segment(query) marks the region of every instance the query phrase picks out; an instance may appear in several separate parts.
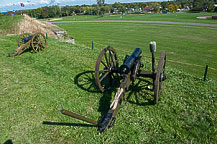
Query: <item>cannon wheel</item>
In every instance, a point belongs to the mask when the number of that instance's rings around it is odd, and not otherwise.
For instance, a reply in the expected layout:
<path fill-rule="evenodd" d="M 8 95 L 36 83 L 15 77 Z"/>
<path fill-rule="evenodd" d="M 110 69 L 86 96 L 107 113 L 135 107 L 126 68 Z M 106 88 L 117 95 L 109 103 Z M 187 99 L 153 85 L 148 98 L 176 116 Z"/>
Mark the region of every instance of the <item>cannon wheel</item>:
<path fill-rule="evenodd" d="M 113 83 L 114 81 L 118 79 L 119 76 L 118 75 L 117 71 L 115 71 L 118 67 L 118 58 L 116 53 L 114 49 L 109 46 L 105 48 L 104 48 L 99 55 L 98 58 L 96 62 L 95 69 L 95 80 L 97 85 L 100 90 L 100 91 L 104 92 L 104 90 L 108 89 Z"/>
<path fill-rule="evenodd" d="M 47 41 L 45 35 L 39 32 L 40 33 L 36 33 L 32 38 L 31 42 L 31 46 L 33 50 L 35 53 L 39 53 L 40 51 L 45 49 L 47 45 Z"/>
<path fill-rule="evenodd" d="M 161 90 L 163 81 L 166 78 L 164 74 L 165 73 L 166 57 L 165 51 L 162 51 L 159 62 L 158 63 L 157 71 L 154 84 L 154 103 L 157 104 L 159 99 L 160 99 Z"/>
<path fill-rule="evenodd" d="M 18 40 L 18 47 L 20 47 L 23 43 L 22 39 L 26 37 L 28 37 L 32 35 L 29 33 L 22 33 L 24 34 L 20 34 Z"/>

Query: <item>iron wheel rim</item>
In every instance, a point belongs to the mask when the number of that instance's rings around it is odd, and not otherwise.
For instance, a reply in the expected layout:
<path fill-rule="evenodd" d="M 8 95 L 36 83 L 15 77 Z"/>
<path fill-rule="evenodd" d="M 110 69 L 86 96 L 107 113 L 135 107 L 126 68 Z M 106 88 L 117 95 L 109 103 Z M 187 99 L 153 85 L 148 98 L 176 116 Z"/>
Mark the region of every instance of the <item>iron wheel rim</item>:
<path fill-rule="evenodd" d="M 158 63 L 157 71 L 154 83 L 154 103 L 157 104 L 160 98 L 161 91 L 162 87 L 163 79 L 162 81 L 162 76 L 164 76 L 165 70 L 166 60 L 166 56 L 165 51 L 162 51 L 161 54 L 160 59 Z"/>
<path fill-rule="evenodd" d="M 119 76 L 117 72 L 114 70 L 118 68 L 118 58 L 115 50 L 109 46 L 105 48 L 100 52 L 100 53 L 96 62 L 95 69 L 95 80 L 96 84 L 102 93 L 103 92 L 107 89 L 107 88 L 111 86 L 113 81 L 117 79 Z M 105 84 L 103 84 L 103 82 L 109 75 L 109 82 L 108 82 Z"/>
<path fill-rule="evenodd" d="M 32 35 L 29 33 L 22 33 L 24 34 L 20 34 L 18 40 L 18 47 L 20 47 L 23 43 L 22 39 L 28 37 Z"/>
<path fill-rule="evenodd" d="M 45 35 L 41 33 L 36 33 L 33 37 L 31 41 L 31 46 L 33 50 L 35 53 L 39 53 L 40 51 L 45 49 L 47 46 L 47 41 Z"/>

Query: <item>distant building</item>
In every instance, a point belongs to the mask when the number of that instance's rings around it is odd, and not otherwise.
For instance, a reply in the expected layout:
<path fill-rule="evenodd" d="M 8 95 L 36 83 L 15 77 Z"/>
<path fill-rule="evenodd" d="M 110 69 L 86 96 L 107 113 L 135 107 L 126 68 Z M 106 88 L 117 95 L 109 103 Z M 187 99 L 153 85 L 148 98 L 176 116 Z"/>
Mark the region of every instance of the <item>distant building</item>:
<path fill-rule="evenodd" d="M 143 9 L 145 13 L 152 13 L 153 12 L 153 8 L 150 6 L 148 6 Z"/>

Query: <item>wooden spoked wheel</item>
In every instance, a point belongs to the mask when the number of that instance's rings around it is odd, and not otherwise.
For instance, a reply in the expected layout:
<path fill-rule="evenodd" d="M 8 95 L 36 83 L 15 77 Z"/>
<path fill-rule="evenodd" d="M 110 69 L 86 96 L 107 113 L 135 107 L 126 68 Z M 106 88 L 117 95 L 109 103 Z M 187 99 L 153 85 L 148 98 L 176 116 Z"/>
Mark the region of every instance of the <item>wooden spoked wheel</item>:
<path fill-rule="evenodd" d="M 23 39 L 24 38 L 28 37 L 32 34 L 28 33 L 22 33 L 24 34 L 20 34 L 18 40 L 18 47 L 19 47 L 23 44 L 25 43 L 22 41 Z"/>
<path fill-rule="evenodd" d="M 159 62 L 158 63 L 157 71 L 154 83 L 154 103 L 157 104 L 160 98 L 161 90 L 163 81 L 167 78 L 166 77 L 164 73 L 165 73 L 166 57 L 165 51 L 162 51 Z"/>
<path fill-rule="evenodd" d="M 31 42 L 31 46 L 33 50 L 35 53 L 39 53 L 40 51 L 45 49 L 47 46 L 47 41 L 45 35 L 41 33 L 36 33 L 32 38 Z"/>
<path fill-rule="evenodd" d="M 95 78 L 96 84 L 100 90 L 100 91 L 104 92 L 106 89 L 110 88 L 112 84 L 113 84 L 115 80 L 117 80 L 119 76 L 118 75 L 117 71 L 118 65 L 118 58 L 116 53 L 114 49 L 108 46 L 109 47 L 104 48 L 99 55 L 95 66 Z"/>

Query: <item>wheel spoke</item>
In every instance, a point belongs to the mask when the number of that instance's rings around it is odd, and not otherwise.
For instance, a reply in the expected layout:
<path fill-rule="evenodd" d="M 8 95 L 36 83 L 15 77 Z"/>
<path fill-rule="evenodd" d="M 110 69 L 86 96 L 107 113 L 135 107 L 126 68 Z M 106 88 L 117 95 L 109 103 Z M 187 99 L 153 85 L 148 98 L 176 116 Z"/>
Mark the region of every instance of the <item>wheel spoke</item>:
<path fill-rule="evenodd" d="M 118 62 L 116 54 L 113 48 L 109 47 L 105 47 L 101 52 L 97 60 L 95 68 L 95 79 L 96 83 L 100 90 L 100 91 L 104 92 L 104 90 L 108 88 L 113 85 L 112 84 L 113 80 L 117 79 L 117 73 L 116 73 L 112 71 L 114 67 L 114 66 L 118 66 Z M 101 67 L 100 65 L 101 63 Z"/>
<path fill-rule="evenodd" d="M 45 36 L 41 33 L 36 33 L 32 38 L 31 42 L 31 46 L 35 53 L 36 52 L 37 53 L 46 48 L 46 40 Z"/>
<path fill-rule="evenodd" d="M 109 68 L 110 65 L 107 57 L 106 51 L 104 55 L 105 57 L 106 62 Z"/>
<path fill-rule="evenodd" d="M 102 60 L 101 62 L 108 70 L 109 68 Z"/>
<path fill-rule="evenodd" d="M 100 78 L 100 82 L 110 73 L 108 72 L 107 72 Z"/>
<path fill-rule="evenodd" d="M 111 72 L 107 69 L 105 70 L 99 70 L 99 72 Z"/>
<path fill-rule="evenodd" d="M 35 49 L 37 52 L 38 50 L 38 46 L 36 44 Z"/>
<path fill-rule="evenodd" d="M 38 45 L 38 52 L 40 52 L 40 47 Z"/>
<path fill-rule="evenodd" d="M 110 65 L 115 66 L 113 58 L 113 55 L 109 49 L 109 55 L 111 58 L 111 62 L 112 64 Z"/>

